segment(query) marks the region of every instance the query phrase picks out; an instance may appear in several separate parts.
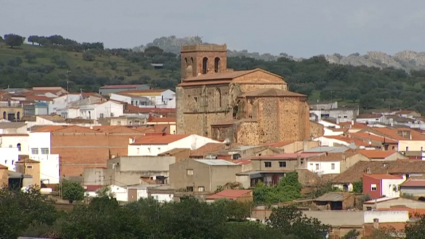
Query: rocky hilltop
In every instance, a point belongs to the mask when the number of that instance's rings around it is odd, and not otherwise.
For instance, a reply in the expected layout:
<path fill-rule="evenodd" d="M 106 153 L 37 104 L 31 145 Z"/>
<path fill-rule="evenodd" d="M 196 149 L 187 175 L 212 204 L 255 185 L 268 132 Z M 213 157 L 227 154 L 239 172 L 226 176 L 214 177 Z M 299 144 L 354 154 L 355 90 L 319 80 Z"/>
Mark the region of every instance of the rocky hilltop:
<path fill-rule="evenodd" d="M 361 55 L 357 53 L 346 56 L 343 56 L 339 54 L 327 55 L 324 56 L 328 62 L 336 64 L 359 66 L 363 66 L 383 68 L 390 67 L 397 69 L 402 69 L 406 71 L 415 70 L 421 70 L 425 69 L 425 52 L 403 51 L 399 52 L 392 56 L 382 52 L 371 51 L 364 55 Z M 178 38 L 175 36 L 171 36 L 167 37 L 161 37 L 156 39 L 150 43 L 136 47 L 132 50 L 139 51 L 143 51 L 146 47 L 155 46 L 162 48 L 165 52 L 171 52 L 178 55 L 180 52 L 181 45 L 204 44 L 208 44 L 207 42 L 203 42 L 201 38 L 197 36 L 191 37 Z M 233 57 L 248 57 L 260 60 L 269 61 L 274 61 L 282 57 L 296 61 L 300 61 L 304 58 L 297 58 L 281 52 L 279 55 L 268 54 L 270 53 L 261 54 L 257 52 L 250 52 L 246 50 L 239 51 L 228 49 L 228 56 Z"/>
<path fill-rule="evenodd" d="M 421 52 L 420 53 L 412 51 L 403 51 L 399 52 L 392 56 L 382 52 L 371 51 L 364 55 L 356 54 L 352 54 L 348 56 L 342 56 L 338 54 L 328 55 L 324 57 L 331 63 L 347 65 L 360 66 L 365 66 L 382 68 L 391 67 L 397 69 L 402 69 L 407 71 L 414 70 L 420 70 L 425 69 L 425 53 Z"/>

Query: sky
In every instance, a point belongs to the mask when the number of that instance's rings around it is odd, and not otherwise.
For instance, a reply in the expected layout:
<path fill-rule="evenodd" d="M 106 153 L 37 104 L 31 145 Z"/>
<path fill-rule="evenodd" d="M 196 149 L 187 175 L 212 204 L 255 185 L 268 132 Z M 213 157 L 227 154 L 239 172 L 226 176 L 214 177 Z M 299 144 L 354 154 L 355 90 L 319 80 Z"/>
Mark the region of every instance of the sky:
<path fill-rule="evenodd" d="M 177 37 L 200 36 L 206 42 L 220 44 L 226 43 L 229 49 L 253 52 L 277 54 L 284 53 L 297 57 L 309 57 L 322 54 L 327 55 L 337 53 L 344 55 L 355 53 L 365 54 L 369 51 L 379 51 L 391 54 L 405 50 L 420 52 L 425 51 L 425 0 L 402 1 L 398 0 L 359 0 L 355 1 L 339 0 L 216 0 L 159 0 L 155 1 L 139 0 L 40 0 L 35 2 L 6 0 L 1 3 L 0 26 L 0 35 L 13 33 L 28 37 L 30 35 L 52 35 L 57 34 L 81 42 L 103 42 L 106 48 L 130 48 L 146 44 L 160 37 L 173 35 Z"/>

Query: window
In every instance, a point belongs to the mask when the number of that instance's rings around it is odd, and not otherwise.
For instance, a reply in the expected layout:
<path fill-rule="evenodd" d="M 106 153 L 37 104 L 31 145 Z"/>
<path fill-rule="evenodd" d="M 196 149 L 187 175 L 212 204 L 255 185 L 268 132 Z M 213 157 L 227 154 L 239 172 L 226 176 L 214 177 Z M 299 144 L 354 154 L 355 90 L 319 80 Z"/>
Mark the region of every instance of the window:
<path fill-rule="evenodd" d="M 27 169 L 32 169 L 34 167 L 31 165 L 26 166 Z"/>
<path fill-rule="evenodd" d="M 193 169 L 187 169 L 186 172 L 187 170 L 187 175 L 193 175 Z"/>
<path fill-rule="evenodd" d="M 317 162 L 316 164 L 315 167 L 316 165 L 316 170 L 319 170 L 320 168 L 319 164 Z"/>
<path fill-rule="evenodd" d="M 12 160 L 12 165 L 14 165 L 14 160 Z"/>
<path fill-rule="evenodd" d="M 371 191 L 376 191 L 377 189 L 377 185 L 375 184 L 371 184 Z"/>
<path fill-rule="evenodd" d="M 331 163 L 331 170 L 335 170 L 335 163 Z"/>
<path fill-rule="evenodd" d="M 114 117 L 114 113 L 111 112 L 110 115 L 110 117 Z"/>
<path fill-rule="evenodd" d="M 345 118 L 347 118 L 347 116 L 342 116 Z"/>
<path fill-rule="evenodd" d="M 5 160 L 5 164 L 7 164 L 7 160 Z"/>
<path fill-rule="evenodd" d="M 193 192 L 193 187 L 189 186 L 186 188 L 187 192 Z"/>
<path fill-rule="evenodd" d="M 21 144 L 19 142 L 17 145 L 18 151 L 21 151 Z"/>
<path fill-rule="evenodd" d="M 198 191 L 200 192 L 204 192 L 205 191 L 205 187 L 203 186 L 198 186 Z"/>
<path fill-rule="evenodd" d="M 286 162 L 279 162 L 279 167 L 286 167 Z"/>
<path fill-rule="evenodd" d="M 220 60 L 219 56 L 218 58 L 217 56 L 214 61 L 214 70 L 216 73 L 219 72 Z"/>
<path fill-rule="evenodd" d="M 202 74 L 206 74 L 208 71 L 208 58 L 206 57 L 203 58 L 202 67 L 203 65 L 202 70 Z"/>
<path fill-rule="evenodd" d="M 270 162 L 264 162 L 266 168 L 269 167 L 273 166 L 272 165 L 272 163 Z"/>
<path fill-rule="evenodd" d="M 41 148 L 41 154 L 49 154 L 49 149 L 47 148 Z"/>
<path fill-rule="evenodd" d="M 100 118 L 104 118 L 104 114 L 102 113 L 100 113 Z"/>
<path fill-rule="evenodd" d="M 117 121 L 117 125 L 121 125 L 121 121 Z"/>
<path fill-rule="evenodd" d="M 31 153 L 34 154 L 38 154 L 38 148 L 31 148 Z"/>
<path fill-rule="evenodd" d="M 410 150 L 409 149 L 408 145 L 407 147 L 406 145 L 406 151 Z"/>

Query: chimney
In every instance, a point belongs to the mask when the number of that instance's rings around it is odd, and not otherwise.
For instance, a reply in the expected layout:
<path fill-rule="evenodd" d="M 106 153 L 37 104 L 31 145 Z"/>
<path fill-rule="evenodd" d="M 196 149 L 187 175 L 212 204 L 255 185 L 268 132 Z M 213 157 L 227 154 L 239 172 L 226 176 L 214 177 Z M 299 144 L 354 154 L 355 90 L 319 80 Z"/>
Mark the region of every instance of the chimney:
<path fill-rule="evenodd" d="M 378 218 L 374 218 L 373 221 L 373 225 L 374 229 L 379 229 L 379 219 Z"/>

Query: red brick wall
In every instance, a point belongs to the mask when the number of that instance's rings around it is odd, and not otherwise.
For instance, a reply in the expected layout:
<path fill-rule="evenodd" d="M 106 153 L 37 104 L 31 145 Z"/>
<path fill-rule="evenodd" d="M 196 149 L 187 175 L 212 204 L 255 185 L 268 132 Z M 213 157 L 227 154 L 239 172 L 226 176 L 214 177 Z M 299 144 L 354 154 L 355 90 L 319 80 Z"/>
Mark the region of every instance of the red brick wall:
<path fill-rule="evenodd" d="M 370 195 L 372 199 L 380 198 L 382 196 L 381 193 L 381 180 L 370 177 L 366 174 L 364 174 L 363 177 L 363 194 L 369 194 L 369 197 Z M 377 187 L 376 191 L 372 191 L 371 189 L 371 185 L 376 183 Z"/>
<path fill-rule="evenodd" d="M 51 154 L 60 154 L 60 164 L 61 176 L 77 176 L 83 173 L 85 167 L 106 167 L 106 163 L 110 155 L 124 156 L 128 154 L 128 150 L 129 138 L 142 136 L 144 134 L 120 133 L 115 134 L 101 133 L 52 133 L 51 140 Z"/>

